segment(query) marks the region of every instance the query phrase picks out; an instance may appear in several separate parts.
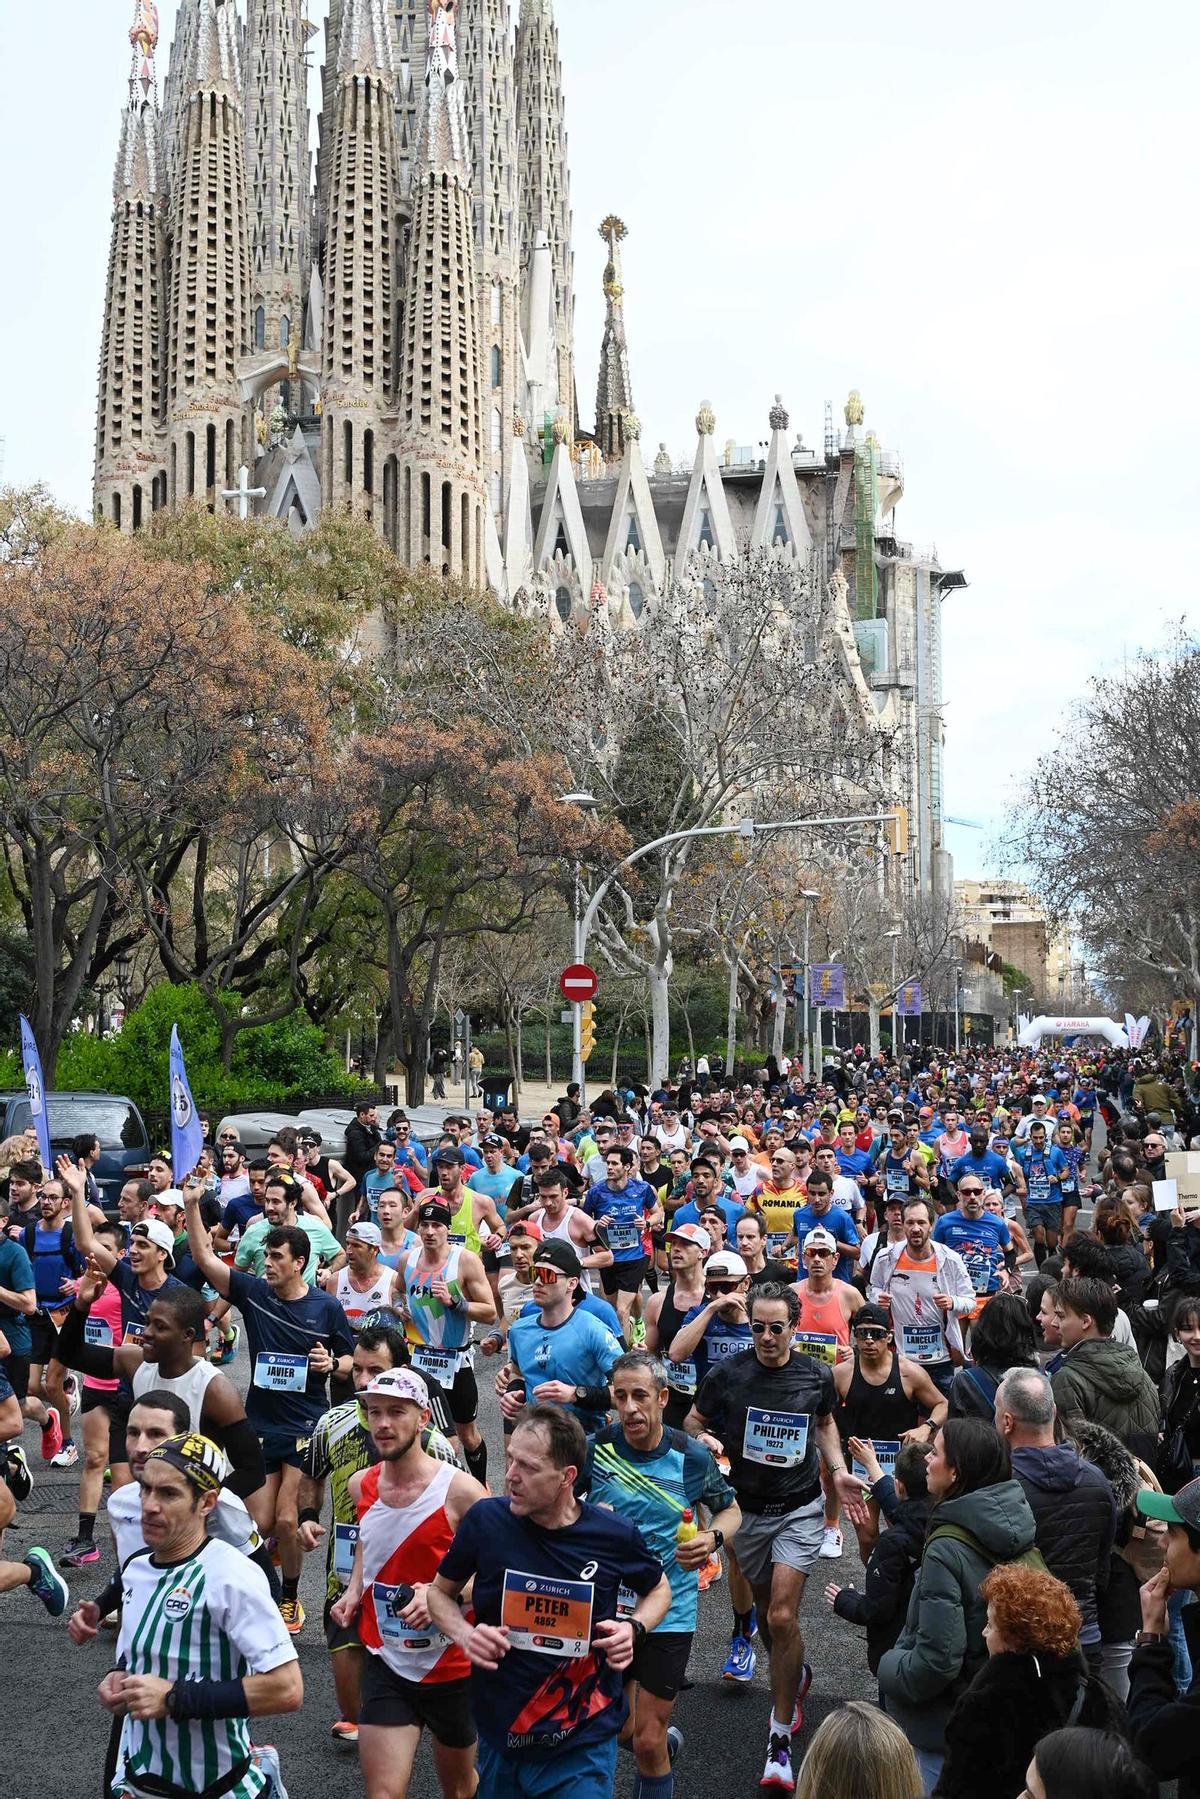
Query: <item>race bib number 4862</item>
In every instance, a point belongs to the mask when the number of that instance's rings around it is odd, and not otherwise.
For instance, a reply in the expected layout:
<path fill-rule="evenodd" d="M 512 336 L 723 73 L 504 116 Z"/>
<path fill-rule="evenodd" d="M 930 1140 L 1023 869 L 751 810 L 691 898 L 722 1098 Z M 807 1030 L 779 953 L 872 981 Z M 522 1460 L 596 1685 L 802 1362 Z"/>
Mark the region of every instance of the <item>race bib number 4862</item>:
<path fill-rule="evenodd" d="M 508 1627 L 509 1646 L 558 1658 L 579 1659 L 589 1654 L 594 1593 L 592 1582 L 561 1580 L 510 1569 L 505 1571 L 500 1622 Z"/>

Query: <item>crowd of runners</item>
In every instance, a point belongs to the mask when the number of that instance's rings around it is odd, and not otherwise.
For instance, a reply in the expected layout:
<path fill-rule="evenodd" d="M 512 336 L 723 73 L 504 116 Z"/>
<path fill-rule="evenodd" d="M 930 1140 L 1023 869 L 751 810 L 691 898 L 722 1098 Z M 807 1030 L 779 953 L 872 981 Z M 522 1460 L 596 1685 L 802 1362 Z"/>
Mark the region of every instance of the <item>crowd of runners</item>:
<path fill-rule="evenodd" d="M 1200 1128 L 1190 1069 L 1175 1060 L 1088 1047 L 840 1057 L 813 1079 L 783 1068 L 736 1087 L 709 1073 L 649 1092 L 607 1091 L 586 1108 L 573 1087 L 533 1124 L 509 1110 L 446 1115 L 441 1134 L 423 1142 L 404 1113 L 361 1104 L 336 1157 L 306 1128 L 285 1129 L 259 1154 L 222 1126 L 193 1170 L 158 1154 L 106 1217 L 92 1172 L 98 1143 L 85 1135 L 46 1169 L 27 1138 L 0 1146 L 0 1531 L 32 1492 L 38 1461 L 79 1471 L 78 1528 L 58 1562 L 42 1547 L 0 1565 L 0 1590 L 44 1605 L 81 1649 L 115 1627 L 110 1669 L 94 1684 L 113 1725 L 89 1789 L 139 1799 L 283 1794 L 287 1770 L 254 1742 L 253 1720 L 298 1708 L 304 1698 L 295 1639 L 323 1629 L 336 1701 L 331 1734 L 359 1758 L 368 1799 L 404 1799 L 423 1732 L 446 1799 L 602 1799 L 628 1755 L 637 1799 L 668 1799 L 706 1753 L 672 1715 L 685 1686 L 768 1677 L 761 1788 L 782 1793 L 1126 1799 L 1178 1779 L 1181 1799 L 1200 1792 L 1200 1644 L 1200 1362 L 1200 1210 L 1165 1185 Z M 801 1755 L 806 1694 L 839 1674 L 808 1662 L 803 1619 L 820 1605 L 863 1633 L 880 1704 L 834 1709 Z M 728 1655 L 705 1667 L 690 1653 L 700 1604 L 728 1612 Z M 308 1620 L 298 1592 L 306 1555 L 324 1562 L 324 1616 Z M 479 1425 L 480 1382 L 495 1387 L 503 1435 L 488 1443 Z M 864 1574 L 838 1578 L 850 1531 Z"/>

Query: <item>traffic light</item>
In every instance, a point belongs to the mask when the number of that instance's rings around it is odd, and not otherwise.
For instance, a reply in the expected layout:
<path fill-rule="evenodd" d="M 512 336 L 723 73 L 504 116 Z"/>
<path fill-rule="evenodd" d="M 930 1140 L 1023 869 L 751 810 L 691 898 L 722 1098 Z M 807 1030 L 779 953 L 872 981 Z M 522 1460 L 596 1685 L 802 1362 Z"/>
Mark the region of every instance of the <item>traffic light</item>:
<path fill-rule="evenodd" d="M 595 1003 L 591 1000 L 582 1003 L 580 1021 L 580 1053 L 582 1062 L 587 1063 L 594 1049 L 596 1040 L 594 1019 Z"/>
<path fill-rule="evenodd" d="M 908 808 L 903 805 L 896 805 L 887 821 L 887 828 L 890 848 L 893 855 L 902 856 L 907 854 L 909 825 Z"/>

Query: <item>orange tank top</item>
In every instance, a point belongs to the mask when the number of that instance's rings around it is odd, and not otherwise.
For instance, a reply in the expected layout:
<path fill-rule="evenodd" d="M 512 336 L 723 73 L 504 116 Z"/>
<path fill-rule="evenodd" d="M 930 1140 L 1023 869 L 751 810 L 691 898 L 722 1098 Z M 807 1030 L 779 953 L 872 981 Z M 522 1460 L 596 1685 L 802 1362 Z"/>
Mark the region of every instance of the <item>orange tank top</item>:
<path fill-rule="evenodd" d="M 807 1280 L 801 1284 L 800 1308 L 797 1329 L 798 1333 L 806 1335 L 834 1336 L 839 1344 L 849 1345 L 849 1326 L 842 1310 L 836 1282 L 830 1292 L 820 1295 L 811 1294 Z"/>

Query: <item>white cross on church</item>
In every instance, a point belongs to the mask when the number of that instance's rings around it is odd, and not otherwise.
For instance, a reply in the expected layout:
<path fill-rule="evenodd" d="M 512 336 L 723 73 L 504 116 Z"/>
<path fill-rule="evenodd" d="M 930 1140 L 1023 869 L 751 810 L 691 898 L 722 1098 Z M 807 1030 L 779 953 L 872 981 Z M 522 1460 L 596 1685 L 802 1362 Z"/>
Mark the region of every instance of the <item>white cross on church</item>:
<path fill-rule="evenodd" d="M 239 484 L 236 489 L 222 490 L 221 497 L 227 500 L 238 499 L 238 513 L 240 520 L 245 521 L 249 514 L 251 500 L 266 496 L 267 490 L 263 487 L 250 488 L 249 483 L 249 468 L 243 463 L 239 470 Z"/>

